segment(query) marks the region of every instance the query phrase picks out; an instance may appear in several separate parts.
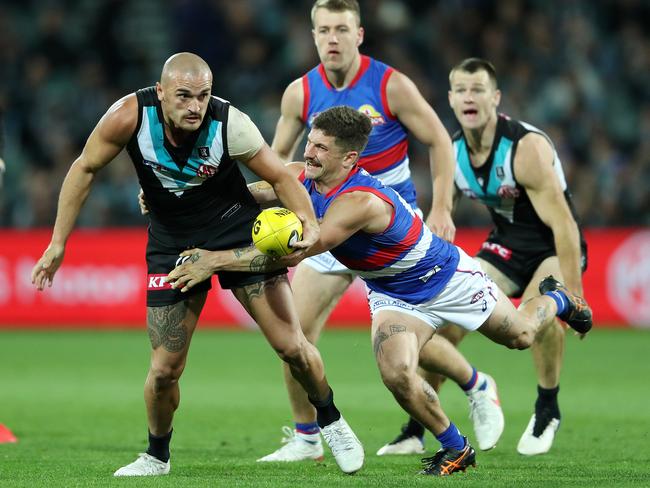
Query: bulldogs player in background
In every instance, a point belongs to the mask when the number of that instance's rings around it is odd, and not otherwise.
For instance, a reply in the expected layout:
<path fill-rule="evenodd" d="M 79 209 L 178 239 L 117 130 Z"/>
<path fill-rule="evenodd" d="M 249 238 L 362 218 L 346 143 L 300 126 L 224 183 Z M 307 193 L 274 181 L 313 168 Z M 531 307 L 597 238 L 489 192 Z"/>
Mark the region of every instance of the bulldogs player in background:
<path fill-rule="evenodd" d="M 284 264 L 295 264 L 309 255 L 331 250 L 334 256 L 347 267 L 356 271 L 366 284 L 372 320 L 372 344 L 382 380 L 401 406 L 440 441 L 442 448 L 431 457 L 423 459 L 423 474 L 446 476 L 475 464 L 475 451 L 444 412 L 433 387 L 417 373 L 420 350 L 445 323 L 454 323 L 468 331 L 477 330 L 495 342 L 520 350 L 530 347 L 536 336 L 554 324 L 556 314 L 563 317 L 582 334 L 591 329 L 591 311 L 585 302 L 550 276 L 541 281 L 538 294 L 525 302 L 517 309 L 481 269 L 480 263 L 449 242 L 433 235 L 421 219 L 397 192 L 370 175 L 357 164 L 371 130 L 371 121 L 355 109 L 341 105 L 324 111 L 314 119 L 307 141 L 304 165 L 290 165 L 311 196 L 317 218 L 321 220 L 321 232 L 316 245 L 278 260 L 264 255 L 254 247 L 224 251 L 189 250 L 183 253 L 189 260 L 172 271 L 166 279 L 177 289 L 186 292 L 219 270 L 272 270 Z"/>

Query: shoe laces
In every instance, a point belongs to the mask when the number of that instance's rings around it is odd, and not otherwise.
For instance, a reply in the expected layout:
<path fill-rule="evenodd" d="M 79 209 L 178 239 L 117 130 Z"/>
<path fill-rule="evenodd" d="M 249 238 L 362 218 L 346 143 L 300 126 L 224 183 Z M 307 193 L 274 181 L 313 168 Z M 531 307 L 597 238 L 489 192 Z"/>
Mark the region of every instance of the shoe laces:
<path fill-rule="evenodd" d="M 281 439 L 281 443 L 285 444 L 289 444 L 297 440 L 297 437 L 295 433 L 295 430 L 288 426 L 284 426 L 283 425 L 282 430 L 284 437 Z"/>
<path fill-rule="evenodd" d="M 331 449 L 334 454 L 345 451 L 354 449 L 356 445 L 356 440 L 351 430 L 342 426 L 338 426 L 332 428 L 329 433 L 330 435 L 330 439 L 334 439 L 337 441 L 329 445 Z"/>
<path fill-rule="evenodd" d="M 489 420 L 488 408 L 487 402 L 491 400 L 489 399 L 487 389 L 483 390 L 480 390 L 469 395 L 470 410 L 469 417 L 476 425 L 477 422 L 482 425 Z"/>

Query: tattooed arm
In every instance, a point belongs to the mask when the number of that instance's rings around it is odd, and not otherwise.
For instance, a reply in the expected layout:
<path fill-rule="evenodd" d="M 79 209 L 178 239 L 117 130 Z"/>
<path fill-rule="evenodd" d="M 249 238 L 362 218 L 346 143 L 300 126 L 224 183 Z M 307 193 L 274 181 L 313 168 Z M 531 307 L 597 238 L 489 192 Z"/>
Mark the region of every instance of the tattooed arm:
<path fill-rule="evenodd" d="M 286 267 L 286 263 L 266 255 L 253 246 L 224 251 L 208 251 L 201 249 L 194 249 L 183 252 L 181 256 L 187 258 L 168 275 L 165 280 L 172 284 L 172 288 L 181 288 L 181 292 L 186 292 L 195 285 L 210 278 L 214 274 L 222 270 L 259 273 L 268 271 L 272 271 Z"/>

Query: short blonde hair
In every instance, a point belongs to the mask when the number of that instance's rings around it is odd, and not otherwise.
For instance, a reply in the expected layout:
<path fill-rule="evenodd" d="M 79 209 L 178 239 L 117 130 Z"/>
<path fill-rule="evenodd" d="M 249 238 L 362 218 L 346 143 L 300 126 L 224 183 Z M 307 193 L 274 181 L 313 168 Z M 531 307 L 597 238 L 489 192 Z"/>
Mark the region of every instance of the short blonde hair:
<path fill-rule="evenodd" d="M 357 26 L 360 26 L 360 8 L 357 0 L 316 0 L 311 10 L 311 17 L 312 25 L 314 25 L 315 14 L 317 9 L 322 8 L 334 12 L 342 12 L 349 11 L 353 13 L 357 21 Z"/>

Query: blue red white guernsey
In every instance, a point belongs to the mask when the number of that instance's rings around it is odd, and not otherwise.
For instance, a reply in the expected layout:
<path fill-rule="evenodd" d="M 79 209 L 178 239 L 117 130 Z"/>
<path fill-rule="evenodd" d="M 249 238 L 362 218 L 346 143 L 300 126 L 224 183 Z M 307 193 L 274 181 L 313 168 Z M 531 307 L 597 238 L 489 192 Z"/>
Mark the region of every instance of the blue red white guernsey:
<path fill-rule="evenodd" d="M 386 94 L 386 85 L 394 69 L 372 58 L 362 55 L 359 71 L 347 87 L 340 90 L 335 89 L 327 79 L 324 67 L 321 63 L 302 77 L 303 92 L 304 96 L 302 118 L 307 127 L 311 130 L 311 123 L 318 114 L 334 106 L 343 105 L 352 107 L 369 116 L 373 126 L 368 143 L 359 161 L 359 165 L 369 173 L 378 178 L 386 185 L 394 188 L 411 206 L 416 207 L 416 194 L 409 167 L 407 133 L 406 129 L 389 109 Z"/>
<path fill-rule="evenodd" d="M 518 183 L 513 169 L 513 165 L 519 141 L 530 132 L 537 133 L 545 137 L 552 143 L 546 134 L 532 125 L 512 119 L 503 114 L 499 114 L 492 149 L 486 161 L 479 169 L 472 166 L 466 141 L 462 131 L 458 131 L 452 138 L 455 157 L 457 162 L 455 173 L 455 183 L 458 189 L 470 198 L 479 200 L 487 206 L 496 227 L 488 239 L 506 247 L 501 252 L 508 252 L 514 249 L 534 252 L 555 249 L 552 231 L 538 216 L 524 188 Z M 568 204 L 575 218 L 575 212 L 567 186 L 561 162 L 557 153 L 553 148 L 554 158 L 552 164 Z"/>
<path fill-rule="evenodd" d="M 370 174 L 357 166 L 341 184 L 323 196 L 317 191 L 313 180 L 304 178 L 304 172 L 300 177 L 309 193 L 318 219 L 322 219 L 332 202 L 342 194 L 360 191 L 371 193 L 393 206 L 393 216 L 389 225 L 384 232 L 375 234 L 359 231 L 330 252 L 346 267 L 357 272 L 369 289 L 412 304 L 428 302 L 442 290 L 455 272 L 459 259 L 459 253 L 454 245 L 433 235 L 407 202 L 393 189 L 384 185 Z"/>
<path fill-rule="evenodd" d="M 229 103 L 212 96 L 202 124 L 191 141 L 185 147 L 173 147 L 165 137 L 162 112 L 154 86 L 136 91 L 139 112 L 137 128 L 127 146 L 127 150 L 133 162 L 150 211 L 150 232 L 157 239 L 174 242 L 183 245 L 217 239 L 222 235 L 226 242 L 235 228 L 253 220 L 259 211 L 259 207 L 247 189 L 245 181 L 236 163 L 228 154 L 227 131 Z"/>

